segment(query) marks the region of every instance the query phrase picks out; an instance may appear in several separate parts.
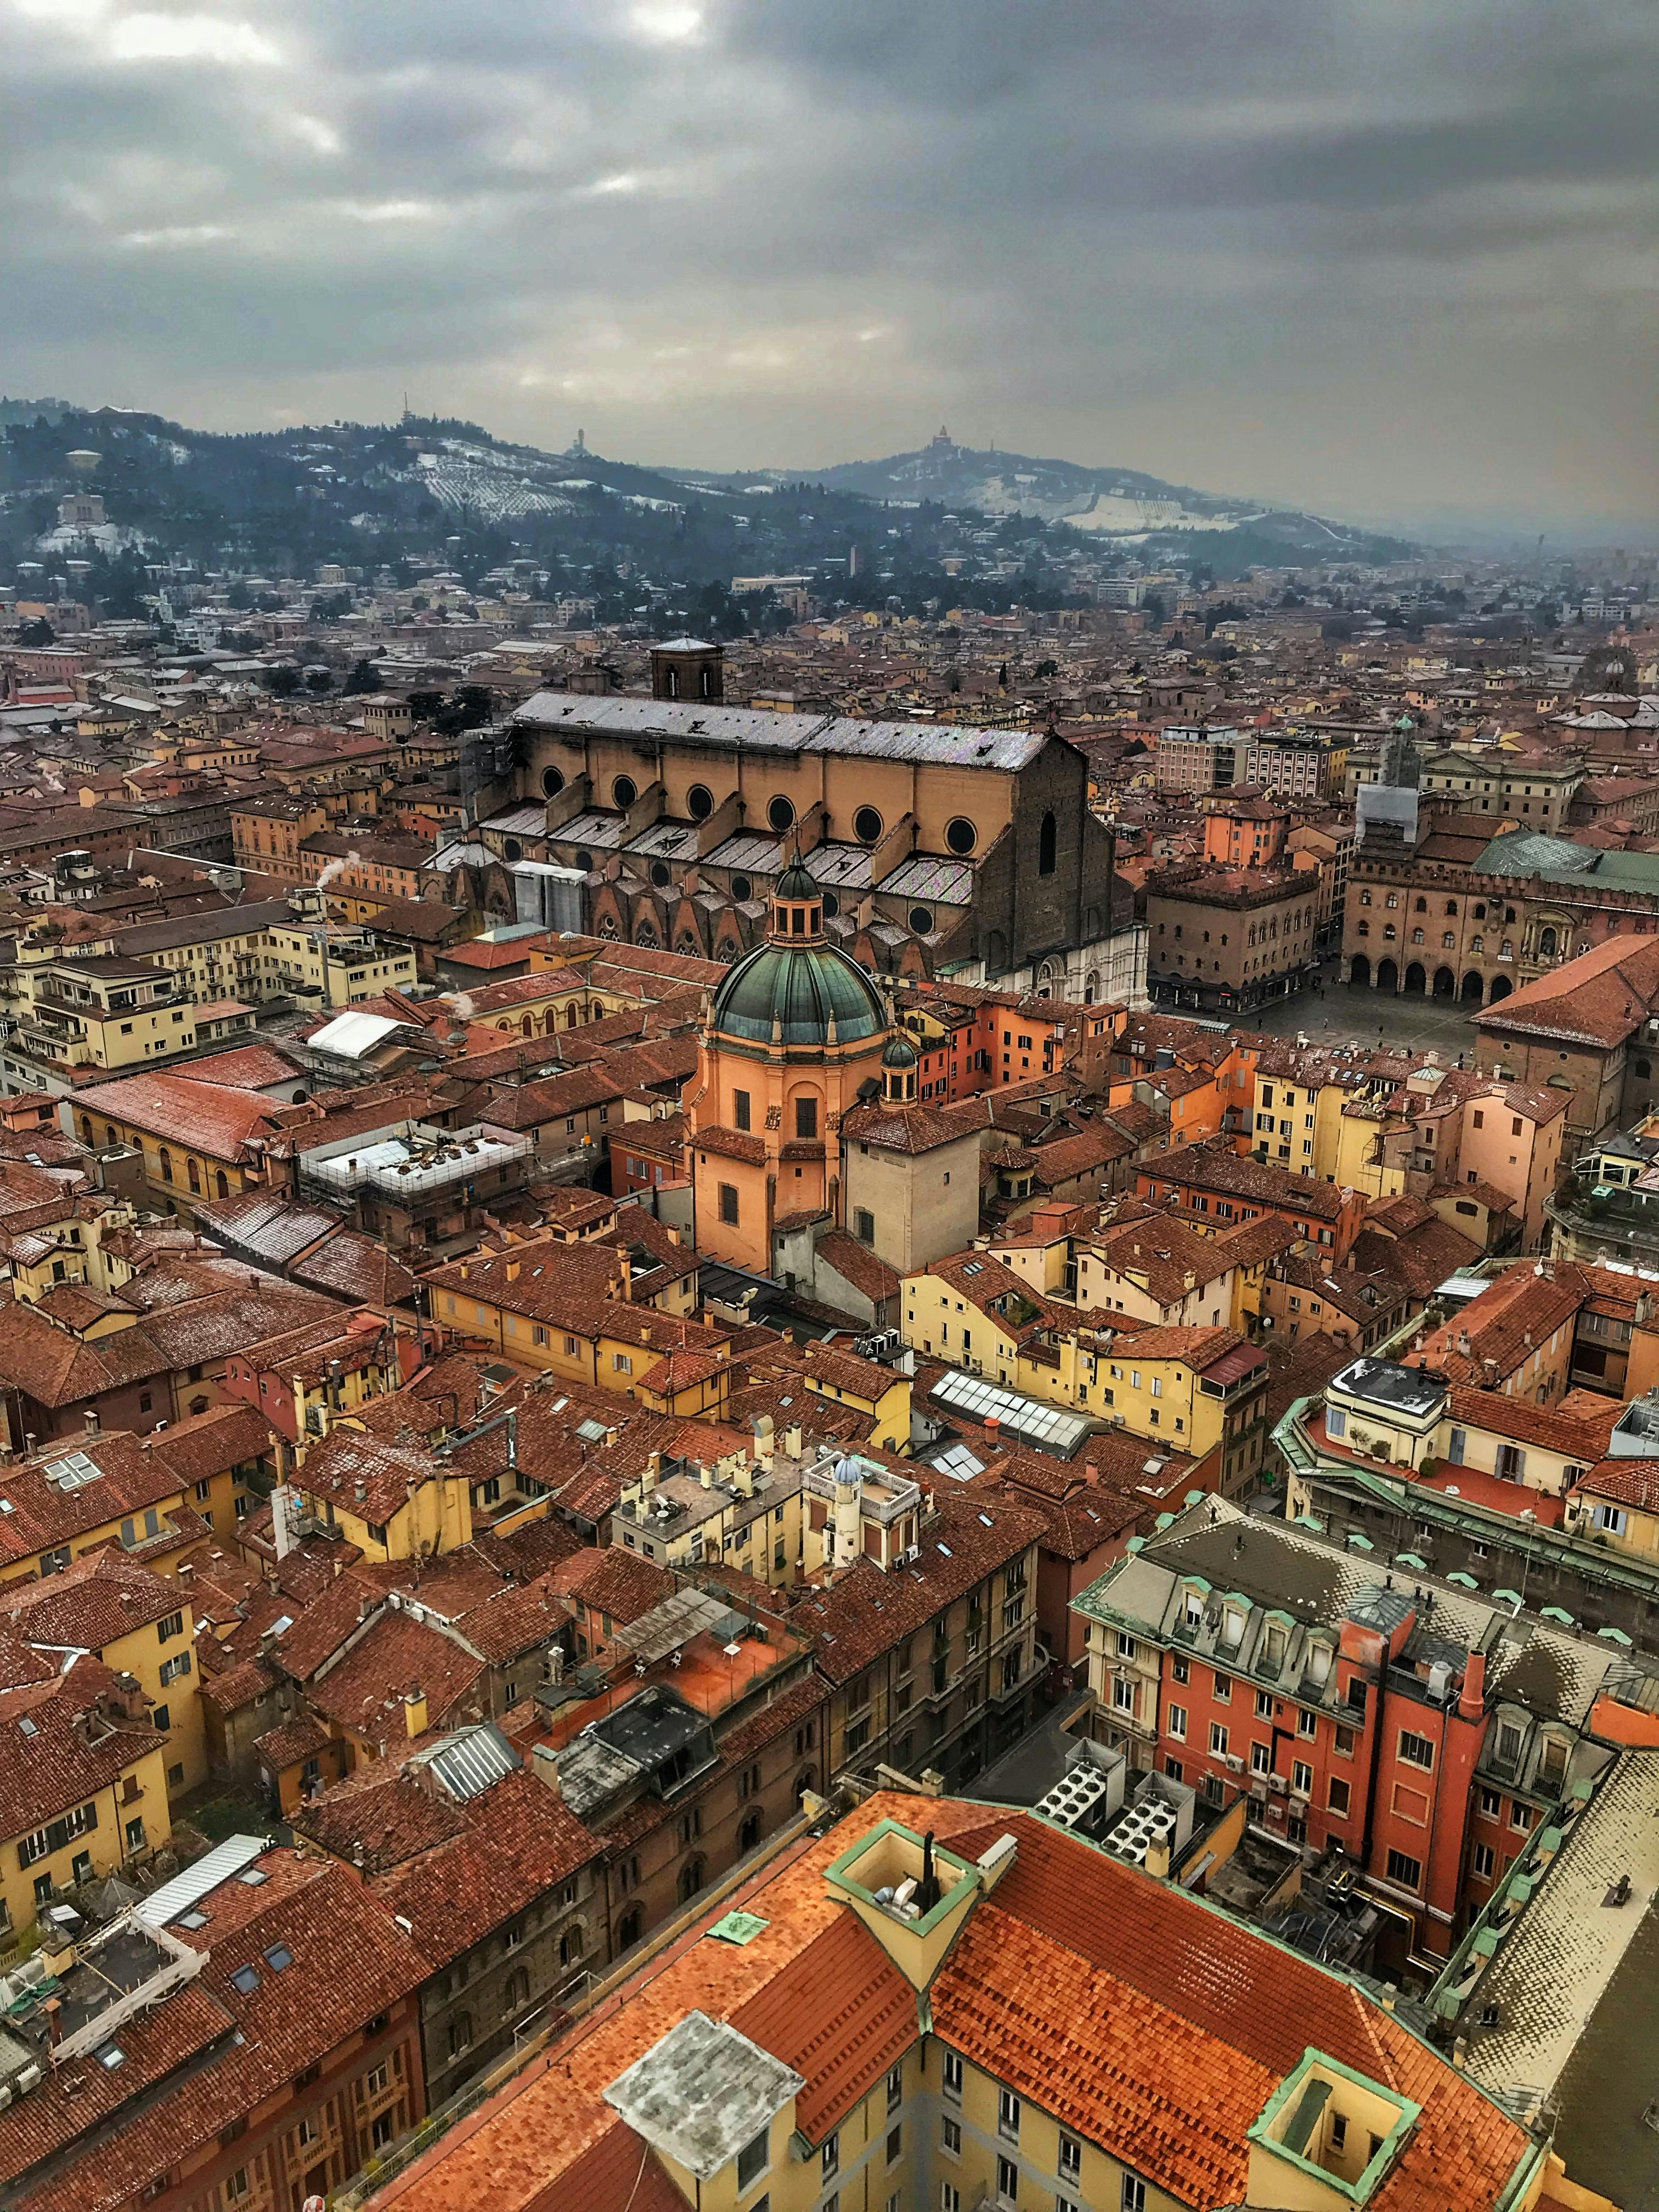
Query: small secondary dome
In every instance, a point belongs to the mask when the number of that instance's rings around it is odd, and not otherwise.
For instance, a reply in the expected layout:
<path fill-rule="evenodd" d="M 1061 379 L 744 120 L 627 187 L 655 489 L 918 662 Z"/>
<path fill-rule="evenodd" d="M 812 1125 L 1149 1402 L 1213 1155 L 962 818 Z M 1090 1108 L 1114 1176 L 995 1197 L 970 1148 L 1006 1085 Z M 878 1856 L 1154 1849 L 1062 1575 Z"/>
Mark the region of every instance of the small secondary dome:
<path fill-rule="evenodd" d="M 919 1063 L 919 1055 L 908 1038 L 900 1032 L 896 1032 L 884 1051 L 882 1063 L 884 1067 L 902 1070 L 914 1069 Z"/>

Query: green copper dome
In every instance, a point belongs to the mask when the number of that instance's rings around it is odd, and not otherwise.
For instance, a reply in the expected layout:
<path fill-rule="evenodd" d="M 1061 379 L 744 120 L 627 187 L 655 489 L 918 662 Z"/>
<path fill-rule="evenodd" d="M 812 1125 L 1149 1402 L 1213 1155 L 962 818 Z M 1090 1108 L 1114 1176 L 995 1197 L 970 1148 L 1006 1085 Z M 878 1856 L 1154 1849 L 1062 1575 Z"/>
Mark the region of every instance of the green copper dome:
<path fill-rule="evenodd" d="M 884 1035 L 890 1025 L 886 1010 L 874 981 L 857 963 L 836 947 L 822 943 L 796 945 L 772 939 L 752 951 L 734 966 L 714 994 L 710 1026 L 714 1031 L 763 1044 L 773 1042 L 775 1022 L 780 1022 L 785 1045 L 822 1045 L 827 1041 L 832 1016 L 838 1045 Z"/>

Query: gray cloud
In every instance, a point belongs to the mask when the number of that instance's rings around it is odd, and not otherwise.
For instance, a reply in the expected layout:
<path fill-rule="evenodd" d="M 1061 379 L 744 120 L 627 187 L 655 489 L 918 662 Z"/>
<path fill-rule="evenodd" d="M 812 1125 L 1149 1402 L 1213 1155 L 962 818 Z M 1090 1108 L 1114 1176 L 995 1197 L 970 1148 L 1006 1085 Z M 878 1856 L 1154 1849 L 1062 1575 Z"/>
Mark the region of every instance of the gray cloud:
<path fill-rule="evenodd" d="M 1344 513 L 1405 517 L 1432 507 L 1631 526 L 1659 519 L 1653 367 L 1659 204 L 1650 110 L 1659 24 L 1648 0 L 1607 0 L 1567 20 L 1554 0 L 0 0 L 0 386 L 152 407 L 207 426 L 246 428 L 415 404 L 473 416 L 501 433 L 562 445 L 579 422 L 600 451 L 704 465 L 812 464 L 917 444 L 944 415 L 963 438 L 1131 465 Z"/>

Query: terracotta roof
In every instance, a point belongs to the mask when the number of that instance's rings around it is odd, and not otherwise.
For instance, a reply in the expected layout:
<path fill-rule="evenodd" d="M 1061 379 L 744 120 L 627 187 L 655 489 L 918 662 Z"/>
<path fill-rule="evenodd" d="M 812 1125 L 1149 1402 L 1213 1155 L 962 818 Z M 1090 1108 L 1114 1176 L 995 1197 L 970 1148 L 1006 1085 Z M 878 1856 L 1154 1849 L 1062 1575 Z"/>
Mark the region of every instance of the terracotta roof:
<path fill-rule="evenodd" d="M 969 1861 L 1011 1833 L 1018 1853 L 995 1889 L 977 1901 L 929 1989 L 933 2033 L 1182 2203 L 1240 2204 L 1248 2194 L 1249 2127 L 1310 2045 L 1423 2108 L 1397 2163 L 1372 2194 L 1381 2212 L 1487 2212 L 1530 2150 L 1527 2131 L 1352 1983 L 1026 1814 L 944 1798 L 927 1802 L 927 1826 Z M 627 1986 L 627 2002 L 597 2008 L 382 2192 L 389 2212 L 552 2212 L 568 2204 L 563 2184 L 614 2141 L 617 2124 L 604 2090 L 694 2008 L 730 2023 L 802 2075 L 796 2118 L 814 2148 L 915 2042 L 917 2001 L 880 1944 L 823 1881 L 824 1868 L 884 1817 L 916 1826 L 917 1800 L 879 1792 L 848 1819 L 793 1847 L 732 1899 L 763 1923 L 744 1946 L 708 1941 L 696 1927 Z M 613 2154 L 622 2203 L 642 2164 L 640 2137 L 629 2132 L 632 2159 Z"/>
<path fill-rule="evenodd" d="M 404 1614 L 387 1612 L 371 1622 L 363 1634 L 333 1662 L 317 1670 L 307 1685 L 307 1694 L 317 1710 L 332 1722 L 377 1746 L 405 1740 L 404 1694 L 418 1687 L 426 1696 L 428 1728 L 439 1729 L 471 1717 L 462 1707 L 486 1674 L 485 1665 L 447 1636 Z"/>
<path fill-rule="evenodd" d="M 1189 1189 L 1249 1200 L 1316 1221 L 1334 1222 L 1341 1214 L 1350 1194 L 1343 1189 L 1234 1152 L 1225 1140 L 1167 1149 L 1143 1158 L 1139 1172 L 1146 1179 Z"/>
<path fill-rule="evenodd" d="M 712 1123 L 697 1128 L 687 1140 L 698 1150 L 751 1165 L 765 1165 L 767 1156 L 765 1145 L 760 1137 Z"/>
<path fill-rule="evenodd" d="M 1472 1018 L 1481 1032 L 1495 1036 L 1514 1032 L 1607 1050 L 1628 1038 L 1642 1024 L 1659 994 L 1659 943 L 1617 934 L 1513 993 L 1508 999 L 1474 1013 Z"/>
<path fill-rule="evenodd" d="M 152 1072 L 94 1085 L 76 1094 L 76 1109 L 105 1115 L 189 1150 L 225 1161 L 243 1161 L 254 1158 L 253 1145 L 276 1133 L 270 1103 L 249 1093 L 187 1079 L 180 1074 Z"/>
<path fill-rule="evenodd" d="M 164 1431 L 145 1442 L 152 1462 L 171 1472 L 181 1489 L 249 1461 L 271 1458 L 275 1447 L 272 1432 L 263 1415 L 252 1407 L 222 1405 L 171 1423 Z"/>
<path fill-rule="evenodd" d="M 1621 1402 L 1578 1389 L 1553 1408 L 1541 1407 L 1519 1397 L 1466 1385 L 1452 1388 L 1447 1407 L 1453 1420 L 1493 1432 L 1513 1441 L 1560 1453 L 1570 1460 L 1590 1464 L 1607 1449 L 1609 1435 L 1621 1412 Z"/>
<path fill-rule="evenodd" d="M 836 1685 L 843 1684 L 991 1573 L 1042 1539 L 1044 1518 L 1026 1506 L 1004 1505 L 982 1512 L 979 1502 L 941 1498 L 939 1517 L 925 1527 L 916 1563 L 890 1574 L 861 1558 L 823 1591 L 799 1601 L 790 1613 L 791 1625 L 813 1641 L 819 1671 Z"/>
<path fill-rule="evenodd" d="M 268 1881 L 256 1888 L 232 1878 L 201 1900 L 209 1923 L 198 1931 L 175 1930 L 205 1954 L 203 1970 L 191 1987 L 209 2000 L 238 2033 L 206 2066 L 185 2070 L 181 2080 L 153 2100 L 136 2101 L 131 2118 L 110 2138 L 88 2136 L 84 2154 L 19 2197 L 27 2212 L 107 2212 L 131 2201 L 198 2146 L 216 2153 L 218 2135 L 279 2094 L 288 2096 L 294 2075 L 353 2044 L 367 2023 L 410 1996 L 429 1971 L 425 1958 L 353 1873 L 329 1861 L 272 1851 L 258 1863 Z M 9 2173 L 18 2170 L 7 2138 L 39 2096 L 79 2108 L 64 2081 L 53 2080 L 0 2115 L 0 2160 Z M 289 1954 L 289 1965 L 276 1972 L 265 1954 L 279 1942 Z M 170 1999 L 149 2017 L 165 2032 L 177 2000 Z M 255 1977 L 245 1990 L 234 1978 Z"/>
<path fill-rule="evenodd" d="M 9 1838 L 22 1836 L 111 1787 L 128 1768 L 167 1743 L 169 1738 L 144 1722 L 118 1718 L 82 1729 L 82 1718 L 116 1686 L 117 1677 L 98 1659 L 82 1656 L 52 1678 L 25 1683 L 0 1692 L 0 1829 Z"/>
<path fill-rule="evenodd" d="M 547 1577 L 548 1588 L 556 1595 L 585 1605 L 593 1613 L 605 1614 L 625 1627 L 674 1595 L 677 1585 L 674 1575 L 651 1561 L 617 1547 L 588 1547 L 554 1567 Z"/>
<path fill-rule="evenodd" d="M 828 1229 L 816 1242 L 816 1255 L 858 1291 L 876 1304 L 896 1296 L 902 1285 L 900 1274 L 866 1245 L 843 1229 Z"/>
<path fill-rule="evenodd" d="M 179 1495 L 180 1486 L 172 1471 L 143 1449 L 137 1438 L 126 1431 L 104 1431 L 94 1435 L 57 1440 L 30 1461 L 0 1468 L 0 1498 L 11 1510 L 0 1511 L 0 1564 L 12 1563 L 157 1506 Z M 48 1479 L 45 1469 L 71 1450 L 81 1452 L 100 1469 L 99 1477 L 66 1488 Z"/>
<path fill-rule="evenodd" d="M 1574 1495 L 1581 1492 L 1610 1500 L 1649 1513 L 1659 1513 L 1659 1462 L 1649 1459 L 1607 1458 L 1595 1462 L 1573 1486 Z"/>
<path fill-rule="evenodd" d="M 118 1551 L 105 1547 L 82 1555 L 57 1574 L 0 1587 L 0 1612 L 31 1644 L 79 1649 L 98 1654 L 137 1628 L 150 1626 L 180 1610 L 183 1595 L 173 1580 L 130 1561 Z M 190 1641 L 181 1639 L 178 1650 L 189 1651 Z"/>

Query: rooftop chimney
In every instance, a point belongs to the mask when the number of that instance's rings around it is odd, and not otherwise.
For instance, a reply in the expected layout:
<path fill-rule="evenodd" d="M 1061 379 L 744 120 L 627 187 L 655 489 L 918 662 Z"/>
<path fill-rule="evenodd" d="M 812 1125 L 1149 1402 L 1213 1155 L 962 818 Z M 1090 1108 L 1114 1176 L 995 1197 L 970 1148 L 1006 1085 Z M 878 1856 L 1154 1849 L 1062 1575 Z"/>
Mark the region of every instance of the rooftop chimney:
<path fill-rule="evenodd" d="M 1473 1722 L 1478 1722 L 1483 1717 L 1486 1666 L 1486 1653 L 1481 1650 L 1471 1650 L 1468 1655 L 1458 1701 L 1459 1717 Z"/>

